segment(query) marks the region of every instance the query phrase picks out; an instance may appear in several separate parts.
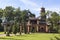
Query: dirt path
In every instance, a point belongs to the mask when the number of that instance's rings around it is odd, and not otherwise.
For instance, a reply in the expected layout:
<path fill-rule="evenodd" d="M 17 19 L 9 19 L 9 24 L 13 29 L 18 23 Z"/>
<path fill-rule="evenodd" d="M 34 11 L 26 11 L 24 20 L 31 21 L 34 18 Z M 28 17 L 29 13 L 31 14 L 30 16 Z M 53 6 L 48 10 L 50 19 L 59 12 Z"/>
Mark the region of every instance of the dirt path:
<path fill-rule="evenodd" d="M 6 34 L 0 34 L 0 37 L 6 37 Z M 14 34 L 10 34 L 10 36 L 16 36 Z"/>
<path fill-rule="evenodd" d="M 6 37 L 6 34 L 0 34 L 0 37 Z M 15 35 L 16 34 L 10 34 L 10 36 L 15 36 Z M 20 34 L 19 34 L 17 33 L 16 35 L 20 35 Z M 21 35 L 24 35 L 24 33 L 21 34 Z"/>
<path fill-rule="evenodd" d="M 0 37 L 5 37 L 7 35 L 5 34 L 0 34 Z"/>

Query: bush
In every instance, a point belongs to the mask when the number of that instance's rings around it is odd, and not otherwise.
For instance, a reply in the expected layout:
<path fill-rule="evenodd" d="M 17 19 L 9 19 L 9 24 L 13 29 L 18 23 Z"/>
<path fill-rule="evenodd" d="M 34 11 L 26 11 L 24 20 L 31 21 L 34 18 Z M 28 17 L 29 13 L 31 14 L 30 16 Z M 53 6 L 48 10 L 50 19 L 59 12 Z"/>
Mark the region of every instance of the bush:
<path fill-rule="evenodd" d="M 60 33 L 60 29 L 59 28 L 58 33 Z"/>

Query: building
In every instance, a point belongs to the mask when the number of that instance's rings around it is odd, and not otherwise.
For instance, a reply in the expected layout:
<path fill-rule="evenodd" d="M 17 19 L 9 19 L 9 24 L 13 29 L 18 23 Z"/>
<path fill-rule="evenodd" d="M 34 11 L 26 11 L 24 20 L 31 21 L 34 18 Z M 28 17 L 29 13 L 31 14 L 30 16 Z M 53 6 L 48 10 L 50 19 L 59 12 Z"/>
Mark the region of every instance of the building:
<path fill-rule="evenodd" d="M 40 15 L 42 16 L 36 17 L 38 18 L 32 17 L 33 18 L 29 17 L 26 28 L 27 28 L 27 31 L 28 33 L 33 31 L 34 32 L 48 32 L 49 30 L 48 31 L 48 26 L 46 20 L 45 8 L 43 7 L 42 6 L 40 13 L 41 11 Z"/>

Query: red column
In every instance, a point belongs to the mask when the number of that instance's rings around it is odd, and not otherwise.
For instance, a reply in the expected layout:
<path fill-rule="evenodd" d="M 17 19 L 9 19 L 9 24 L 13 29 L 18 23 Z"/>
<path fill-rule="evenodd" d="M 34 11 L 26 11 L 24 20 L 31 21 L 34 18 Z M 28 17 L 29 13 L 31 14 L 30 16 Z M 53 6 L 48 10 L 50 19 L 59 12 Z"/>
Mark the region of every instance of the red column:
<path fill-rule="evenodd" d="M 38 24 L 37 26 L 37 33 L 38 31 Z"/>
<path fill-rule="evenodd" d="M 30 30 L 29 29 L 30 29 L 28 25 L 28 32 L 28 34 Z"/>
<path fill-rule="evenodd" d="M 30 31 L 30 21 L 29 19 L 27 28 L 28 34 Z"/>
<path fill-rule="evenodd" d="M 48 26 L 46 26 L 46 32 L 48 32 Z"/>
<path fill-rule="evenodd" d="M 38 31 L 38 26 L 39 28 L 38 24 L 39 26 L 39 21 L 37 19 L 37 33 Z"/>

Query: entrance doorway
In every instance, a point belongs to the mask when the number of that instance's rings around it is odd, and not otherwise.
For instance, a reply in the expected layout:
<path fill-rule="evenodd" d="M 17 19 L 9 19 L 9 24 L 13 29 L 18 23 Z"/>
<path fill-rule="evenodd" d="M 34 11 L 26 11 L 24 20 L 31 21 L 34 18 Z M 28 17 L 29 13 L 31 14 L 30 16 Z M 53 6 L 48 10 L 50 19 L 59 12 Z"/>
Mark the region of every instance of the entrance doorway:
<path fill-rule="evenodd" d="M 40 27 L 40 32 L 44 32 L 45 31 L 43 27 L 41 29 Z"/>
<path fill-rule="evenodd" d="M 39 30 L 38 28 L 39 32 L 45 32 L 45 28 L 40 26 L 39 25 Z"/>

